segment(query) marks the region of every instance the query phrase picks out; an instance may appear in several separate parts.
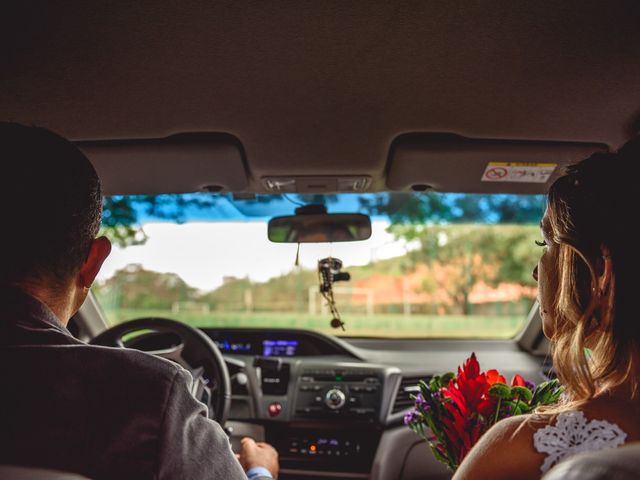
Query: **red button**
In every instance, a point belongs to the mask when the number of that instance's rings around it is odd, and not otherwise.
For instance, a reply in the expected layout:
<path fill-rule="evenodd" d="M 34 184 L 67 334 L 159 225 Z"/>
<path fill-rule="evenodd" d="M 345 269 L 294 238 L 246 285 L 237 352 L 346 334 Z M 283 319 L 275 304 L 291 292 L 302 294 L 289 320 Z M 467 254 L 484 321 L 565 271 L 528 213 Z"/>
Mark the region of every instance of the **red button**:
<path fill-rule="evenodd" d="M 282 405 L 279 403 L 271 403 L 268 407 L 268 412 L 269 416 L 274 417 L 278 416 L 281 413 L 282 409 Z"/>

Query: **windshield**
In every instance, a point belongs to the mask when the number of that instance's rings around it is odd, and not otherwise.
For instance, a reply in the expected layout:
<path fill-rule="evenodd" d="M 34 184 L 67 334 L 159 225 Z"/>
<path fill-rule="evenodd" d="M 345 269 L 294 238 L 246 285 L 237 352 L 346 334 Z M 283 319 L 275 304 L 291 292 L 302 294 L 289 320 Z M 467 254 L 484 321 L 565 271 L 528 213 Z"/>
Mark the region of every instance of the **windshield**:
<path fill-rule="evenodd" d="M 536 298 L 536 287 L 531 273 L 540 253 L 534 242 L 540 238 L 538 223 L 544 210 L 544 197 L 536 196 L 417 193 L 412 194 L 264 195 L 238 196 L 203 194 L 107 197 L 102 228 L 115 245 L 92 290 L 110 323 L 151 316 L 168 317 L 200 327 L 250 327 L 305 328 L 343 336 L 445 338 L 511 338 L 520 331 Z M 274 216 L 291 214 L 302 204 L 324 204 L 330 213 L 365 213 L 372 218 L 372 234 L 369 240 L 346 243 L 274 244 L 267 239 L 267 221 Z M 318 260 L 329 257 L 340 259 L 351 280 L 334 283 L 334 298 L 346 330 L 332 328 L 330 310 L 318 287 Z"/>

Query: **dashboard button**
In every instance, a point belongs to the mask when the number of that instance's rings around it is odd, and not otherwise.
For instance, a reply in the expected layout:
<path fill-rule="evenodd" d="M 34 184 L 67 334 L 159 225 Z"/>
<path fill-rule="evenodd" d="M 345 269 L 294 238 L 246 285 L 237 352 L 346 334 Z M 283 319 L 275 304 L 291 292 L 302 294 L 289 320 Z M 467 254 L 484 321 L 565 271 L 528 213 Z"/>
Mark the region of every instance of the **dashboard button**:
<path fill-rule="evenodd" d="M 274 417 L 278 416 L 281 412 L 282 410 L 282 406 L 280 403 L 274 402 L 276 403 L 272 403 L 269 405 L 267 410 L 270 417 Z"/>

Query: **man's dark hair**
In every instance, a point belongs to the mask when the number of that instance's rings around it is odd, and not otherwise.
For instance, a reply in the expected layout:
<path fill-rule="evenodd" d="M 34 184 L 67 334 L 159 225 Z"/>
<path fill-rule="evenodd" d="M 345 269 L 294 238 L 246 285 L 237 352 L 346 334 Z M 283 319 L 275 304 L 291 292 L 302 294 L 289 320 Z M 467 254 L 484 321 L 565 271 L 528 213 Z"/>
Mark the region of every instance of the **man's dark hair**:
<path fill-rule="evenodd" d="M 2 180 L 0 190 L 0 220 L 3 226 L 0 236 L 0 283 L 13 283 L 31 281 L 48 282 L 53 285 L 59 285 L 67 281 L 78 272 L 89 252 L 90 246 L 100 227 L 102 207 L 102 199 L 100 181 L 91 163 L 80 150 L 64 138 L 44 128 L 25 126 L 14 123 L 0 122 L 0 167 Z"/>

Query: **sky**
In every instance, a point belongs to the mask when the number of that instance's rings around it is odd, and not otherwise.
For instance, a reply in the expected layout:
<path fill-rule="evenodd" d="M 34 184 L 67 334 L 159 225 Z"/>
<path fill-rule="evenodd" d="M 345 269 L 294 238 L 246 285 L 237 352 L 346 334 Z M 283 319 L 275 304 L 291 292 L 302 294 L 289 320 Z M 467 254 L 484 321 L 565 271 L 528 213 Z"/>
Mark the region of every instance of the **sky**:
<path fill-rule="evenodd" d="M 142 226 L 149 238 L 144 245 L 122 248 L 114 246 L 98 277 L 98 281 L 103 281 L 110 277 L 118 270 L 130 264 L 140 264 L 147 270 L 176 273 L 190 285 L 203 291 L 210 291 L 221 285 L 225 276 L 248 277 L 254 281 L 264 281 L 291 271 L 294 267 L 297 244 L 272 244 L 267 237 L 267 222 L 197 222 L 181 224 L 162 222 L 149 222 Z M 389 223 L 385 221 L 372 221 L 372 237 L 366 241 L 328 244 L 302 244 L 300 248 L 300 263 L 305 268 L 315 268 L 319 259 L 332 255 L 342 260 L 345 267 L 368 264 L 372 261 L 404 255 L 413 246 L 402 240 L 396 240 L 386 229 Z"/>

